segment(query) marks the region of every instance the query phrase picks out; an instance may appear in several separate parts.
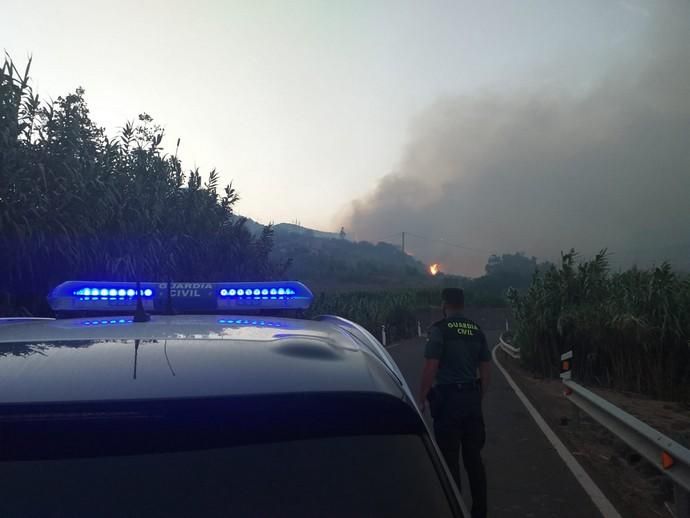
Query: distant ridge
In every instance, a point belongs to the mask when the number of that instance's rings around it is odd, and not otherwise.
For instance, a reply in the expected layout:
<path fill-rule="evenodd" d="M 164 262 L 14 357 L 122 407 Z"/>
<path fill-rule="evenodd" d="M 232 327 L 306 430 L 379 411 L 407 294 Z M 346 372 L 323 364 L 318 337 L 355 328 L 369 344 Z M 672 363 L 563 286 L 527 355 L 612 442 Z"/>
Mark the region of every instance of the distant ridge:
<path fill-rule="evenodd" d="M 278 223 L 273 225 L 273 228 L 276 235 L 281 234 L 293 234 L 302 235 L 310 237 L 316 237 L 326 239 L 331 239 L 340 238 L 340 234 L 336 232 L 327 232 L 314 229 L 291 223 Z M 250 218 L 244 217 L 246 228 L 253 234 L 257 234 L 263 231 L 264 225 Z M 235 218 L 240 218 L 244 216 L 238 216 Z"/>
<path fill-rule="evenodd" d="M 441 280 L 442 275 L 435 279 L 429 275 L 426 265 L 401 250 L 399 246 L 384 242 L 376 243 L 365 241 L 356 242 L 335 232 L 325 232 L 289 223 L 274 224 L 273 248 L 270 257 L 277 263 L 287 265 L 284 275 L 288 277 L 307 281 L 309 285 L 317 289 L 401 289 L 411 287 L 427 286 Z M 259 234 L 266 227 L 246 217 L 245 227 L 254 234 Z"/>

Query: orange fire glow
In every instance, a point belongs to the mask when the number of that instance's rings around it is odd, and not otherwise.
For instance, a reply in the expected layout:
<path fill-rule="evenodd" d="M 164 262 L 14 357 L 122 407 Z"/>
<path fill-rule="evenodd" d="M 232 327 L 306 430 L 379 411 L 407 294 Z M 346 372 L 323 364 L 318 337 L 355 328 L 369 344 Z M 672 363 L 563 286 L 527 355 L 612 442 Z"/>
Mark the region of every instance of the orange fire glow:
<path fill-rule="evenodd" d="M 440 264 L 438 263 L 434 263 L 429 266 L 429 270 L 430 274 L 434 276 L 438 274 L 440 270 Z"/>

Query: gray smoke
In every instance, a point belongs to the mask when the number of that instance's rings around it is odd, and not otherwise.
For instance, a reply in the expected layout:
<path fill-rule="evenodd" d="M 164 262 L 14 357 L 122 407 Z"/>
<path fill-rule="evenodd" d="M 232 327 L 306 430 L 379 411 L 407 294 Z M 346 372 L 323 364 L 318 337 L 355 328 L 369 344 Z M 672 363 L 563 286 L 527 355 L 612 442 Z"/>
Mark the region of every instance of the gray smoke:
<path fill-rule="evenodd" d="M 408 242 L 413 253 L 427 262 L 439 260 L 447 271 L 480 275 L 489 253 L 520 251 L 546 259 L 558 259 L 560 251 L 574 247 L 587 256 L 606 246 L 613 254 L 613 260 L 622 266 L 671 260 L 678 267 L 690 266 L 690 10 L 687 3 L 675 8 L 658 2 L 648 37 L 635 58 L 611 67 L 605 77 L 583 94 L 552 87 L 547 91 L 446 98 L 429 107 L 412 125 L 411 139 L 395 172 L 384 177 L 367 197 L 352 202 L 344 225 L 360 239 L 376 239 L 402 229 L 424 237 L 468 245 L 474 249 L 453 247 L 412 237 Z"/>

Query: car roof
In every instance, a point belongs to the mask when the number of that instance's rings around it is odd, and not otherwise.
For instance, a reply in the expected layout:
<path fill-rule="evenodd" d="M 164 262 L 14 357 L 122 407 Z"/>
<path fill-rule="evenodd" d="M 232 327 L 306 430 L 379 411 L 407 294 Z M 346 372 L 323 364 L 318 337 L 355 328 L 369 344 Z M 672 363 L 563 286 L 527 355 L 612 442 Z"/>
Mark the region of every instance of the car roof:
<path fill-rule="evenodd" d="M 313 320 L 269 316 L 153 315 L 149 322 L 134 323 L 130 315 L 60 319 L 0 319 L 0 403 L 18 403 L 209 397 L 244 395 L 321 392 L 364 392 L 385 394 L 408 400 L 413 399 L 399 371 L 385 349 L 358 325 L 337 317 L 323 317 Z"/>

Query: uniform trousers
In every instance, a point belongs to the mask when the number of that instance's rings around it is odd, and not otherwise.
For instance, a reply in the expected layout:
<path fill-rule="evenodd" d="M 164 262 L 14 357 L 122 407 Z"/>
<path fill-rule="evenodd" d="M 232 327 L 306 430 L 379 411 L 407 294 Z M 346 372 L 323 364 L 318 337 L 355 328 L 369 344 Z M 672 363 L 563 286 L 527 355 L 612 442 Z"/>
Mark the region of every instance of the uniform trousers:
<path fill-rule="evenodd" d="M 485 429 L 481 404 L 481 393 L 478 383 L 458 385 L 452 384 L 435 386 L 430 397 L 430 407 L 434 423 L 434 434 L 439 448 L 459 490 L 461 489 L 460 465 L 459 459 L 461 448 L 463 461 L 469 480 L 472 499 L 472 518 L 484 518 L 487 513 L 487 487 L 485 470 L 481 456 L 481 450 L 485 443 Z"/>

